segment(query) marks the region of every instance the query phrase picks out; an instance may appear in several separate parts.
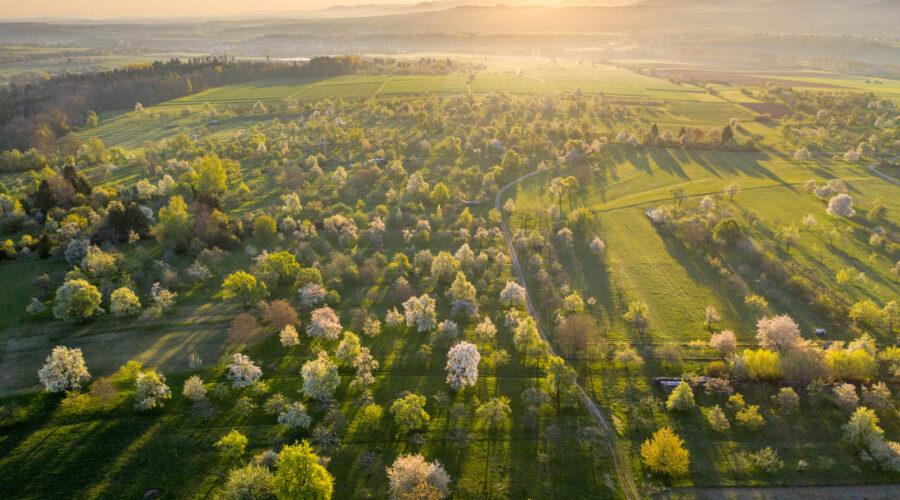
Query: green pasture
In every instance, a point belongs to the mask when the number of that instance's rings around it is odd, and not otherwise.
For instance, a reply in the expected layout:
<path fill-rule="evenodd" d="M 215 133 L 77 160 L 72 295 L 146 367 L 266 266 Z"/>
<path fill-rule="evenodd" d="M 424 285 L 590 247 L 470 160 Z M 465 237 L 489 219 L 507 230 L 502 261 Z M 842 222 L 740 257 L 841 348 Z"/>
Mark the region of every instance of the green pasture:
<path fill-rule="evenodd" d="M 684 341 L 709 337 L 702 323 L 705 305 L 714 304 L 724 318 L 717 328 L 734 330 L 742 340 L 752 340 L 757 317 L 728 288 L 723 279 L 697 253 L 657 229 L 644 214 L 647 210 L 671 201 L 670 189 L 679 188 L 695 199 L 707 195 L 720 198 L 717 205 L 747 223 L 751 218 L 759 221 L 750 232 L 752 238 L 761 242 L 771 241 L 772 226 L 794 225 L 799 231 L 799 242 L 788 251 L 779 251 L 780 257 L 798 262 L 824 283 L 842 291 L 852 302 L 869 296 L 883 304 L 900 296 L 900 283 L 889 273 L 896 260 L 868 246 L 869 233 L 852 222 L 834 219 L 825 213 L 826 203 L 805 191 L 803 184 L 811 178 L 822 184 L 833 177 L 845 180 L 858 208 L 863 210 L 878 199 L 893 213 L 900 209 L 897 188 L 872 174 L 862 165 L 820 158 L 804 163 L 766 153 L 725 153 L 656 148 L 631 149 L 612 147 L 608 151 L 606 175 L 597 175 L 574 201 L 574 207 L 588 207 L 596 217 L 586 236 L 599 235 L 608 245 L 602 258 L 591 255 L 583 243 L 574 258 L 564 254 L 565 269 L 574 282 L 602 305 L 596 314 L 612 337 L 623 339 L 633 334 L 619 317 L 625 306 L 612 300 L 610 281 L 619 281 L 649 304 L 651 319 L 650 336 Z M 514 196 L 521 217 L 513 219 L 514 228 L 527 215 L 537 214 L 555 201 L 547 190 L 551 174 L 543 174 L 524 181 Z M 768 297 L 775 310 L 797 316 L 808 336 L 813 328 L 827 324 L 796 302 L 782 303 L 778 294 L 762 288 L 753 292 Z M 836 274 L 844 268 L 867 275 L 865 283 L 837 285 Z M 837 225 L 849 232 L 835 245 L 829 244 L 824 235 Z M 738 183 L 742 189 L 732 202 L 721 193 L 725 184 Z M 801 223 L 801 217 L 813 213 L 819 222 L 810 232 Z M 850 332 L 837 327 L 834 333 L 839 337 Z M 564 212 L 570 208 L 565 197 L 561 205 Z"/>

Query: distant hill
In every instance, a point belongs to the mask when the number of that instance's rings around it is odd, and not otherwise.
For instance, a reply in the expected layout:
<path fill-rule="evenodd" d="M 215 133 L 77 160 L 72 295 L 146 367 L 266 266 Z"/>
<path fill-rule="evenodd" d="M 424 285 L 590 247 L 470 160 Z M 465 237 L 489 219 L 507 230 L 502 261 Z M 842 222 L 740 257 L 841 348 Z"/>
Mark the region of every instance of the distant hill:
<path fill-rule="evenodd" d="M 337 6 L 321 11 L 246 19 L 190 20 L 155 20 L 104 22 L 26 23 L 16 22 L 0 23 L 0 43 L 50 43 L 104 45 L 127 43 L 136 46 L 168 47 L 187 42 L 198 51 L 224 47 L 231 42 L 239 42 L 272 35 L 339 37 L 449 35 L 558 34 L 562 33 L 583 34 L 665 32 L 715 33 L 719 32 L 742 33 L 897 36 L 900 23 L 900 0 L 644 0 L 636 4 L 613 7 L 591 5 L 564 7 L 493 5 L 500 0 L 439 0 L 420 4 L 362 5 Z M 565 0 L 574 3 L 593 3 L 593 0 Z"/>

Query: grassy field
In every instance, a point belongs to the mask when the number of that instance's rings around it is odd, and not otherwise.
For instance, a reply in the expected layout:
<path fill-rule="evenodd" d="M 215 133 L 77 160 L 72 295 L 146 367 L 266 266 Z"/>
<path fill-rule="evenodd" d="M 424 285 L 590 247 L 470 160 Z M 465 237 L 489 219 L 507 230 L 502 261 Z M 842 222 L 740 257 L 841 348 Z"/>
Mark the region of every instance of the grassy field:
<path fill-rule="evenodd" d="M 583 355 L 573 360 L 581 383 L 613 421 L 635 477 L 646 481 L 638 447 L 652 429 L 671 424 L 685 440 L 693 461 L 689 477 L 661 482 L 663 486 L 789 485 L 868 484 L 892 481 L 892 476 L 863 466 L 855 451 L 838 440 L 846 415 L 834 407 L 803 407 L 801 415 L 788 419 L 772 410 L 773 384 L 735 384 L 750 404 L 760 404 L 767 423 L 763 430 L 711 434 L 698 407 L 680 416 L 654 406 L 665 394 L 649 382 L 651 377 L 701 371 L 716 355 L 689 342 L 709 340 L 702 313 L 711 304 L 723 316 L 712 328 L 734 330 L 741 348 L 755 347 L 756 313 L 726 282 L 705 251 L 689 247 L 649 221 L 646 211 L 672 201 L 672 188 L 681 189 L 692 202 L 708 194 L 747 229 L 749 239 L 780 259 L 793 261 L 828 289 L 839 290 L 851 302 L 870 297 L 881 305 L 900 297 L 900 284 L 890 271 L 897 259 L 869 245 L 869 231 L 858 222 L 836 220 L 825 214 L 825 203 L 806 191 L 804 182 L 845 181 L 859 211 L 880 200 L 894 221 L 900 208 L 897 187 L 874 175 L 863 162 L 847 162 L 816 151 L 808 162 L 793 160 L 795 144 L 778 135 L 778 122 L 757 122 L 744 104 L 758 102 L 741 92 L 742 85 L 714 84 L 715 94 L 693 85 L 681 85 L 612 65 L 527 58 L 470 58 L 489 67 L 473 75 L 354 75 L 323 79 L 272 79 L 222 87 L 145 108 L 144 114 L 126 110 L 103 114 L 97 128 L 78 130 L 79 138 L 99 137 L 104 143 L 137 154 L 146 144 L 183 135 L 198 140 L 233 141 L 239 132 L 268 131 L 275 119 L 298 127 L 302 136 L 310 108 L 287 111 L 283 105 L 296 100 L 301 106 L 342 99 L 346 115 L 371 103 L 405 99 L 441 102 L 435 96 L 505 92 L 520 98 L 583 91 L 592 110 L 609 105 L 634 112 L 628 119 L 598 118 L 587 127 L 595 137 L 658 127 L 673 134 L 681 127 L 720 128 L 734 117 L 740 122 L 734 134 L 743 141 L 757 133 L 767 142 L 760 152 L 741 152 L 614 144 L 603 148 L 595 169 L 562 165 L 529 178 L 506 192 L 516 207 L 509 219 L 511 230 L 536 228 L 553 238 L 545 224 L 547 207 L 558 202 L 547 190 L 552 176 L 578 175 L 582 188 L 559 204 L 564 214 L 585 207 L 595 216 L 570 250 L 555 246 L 566 285 L 583 295 L 600 332 Z M 219 288 L 227 272 L 251 267 L 251 252 L 241 248 L 229 254 L 207 283 L 180 290 L 176 309 L 162 318 L 121 321 L 109 316 L 75 325 L 24 313 L 31 292 L 0 294 L 0 397 L 20 403 L 29 420 L 0 431 L 0 478 L 29 477 L 27 483 L 0 479 L 0 495 L 11 498 L 134 498 L 155 487 L 175 497 L 207 497 L 219 487 L 233 464 L 218 456 L 212 444 L 233 427 L 248 435 L 252 454 L 311 436 L 313 431 L 286 431 L 258 408 L 246 416 L 234 408 L 239 397 L 250 396 L 258 407 L 273 392 L 298 400 L 300 366 L 321 349 L 335 350 L 337 342 L 305 337 L 296 347 L 282 348 L 275 331 L 266 327 L 261 342 L 244 350 L 263 370 L 268 392 L 228 391 L 213 400 L 215 411 L 210 420 L 195 416 L 180 391 L 184 380 L 196 370 L 210 388 L 224 384 L 226 357 L 239 347 L 228 342 L 228 326 L 240 308 L 221 299 Z M 517 356 L 510 329 L 502 325 L 498 284 L 513 279 L 508 265 L 501 265 L 497 279 L 478 283 L 480 304 L 499 328 L 495 340 L 478 341 L 483 355 L 502 348 L 512 355 L 505 367 L 483 366 L 477 386 L 457 394 L 447 390 L 444 349 L 420 357 L 426 334 L 387 331 L 361 340 L 381 363 L 373 396 L 386 415 L 374 423 L 367 423 L 349 386 L 354 370 L 342 366 L 336 405 L 348 422 L 339 450 L 330 453 L 329 469 L 338 479 L 334 498 L 384 498 L 388 493 L 383 469 L 400 453 L 416 451 L 443 462 L 454 481 L 454 498 L 622 498 L 606 448 L 581 434 L 595 422 L 583 408 L 543 409 L 541 433 L 526 426 L 521 391 L 536 385 L 550 391 L 546 366 Z M 60 343 L 82 348 L 93 377 L 108 376 L 132 358 L 166 373 L 175 397 L 164 408 L 144 415 L 134 411 L 127 382 L 119 382 L 120 396 L 105 409 L 72 414 L 60 406 L 61 395 L 41 393 L 36 374 L 51 348 Z M 828 327 L 830 341 L 854 338 L 850 326 L 825 319 L 809 305 L 776 286 L 757 268 L 742 268 L 740 255 L 723 252 L 716 257 L 770 303 L 772 313 L 791 313 L 809 338 L 814 328 Z M 243 161 L 240 178 L 252 186 L 253 196 L 225 208 L 232 217 L 273 211 L 285 187 L 256 157 Z M 348 284 L 336 309 L 346 325 L 363 308 L 384 319 L 392 281 Z M 427 396 L 430 420 L 420 443 L 397 431 L 387 408 L 406 389 Z M 40 274 L 61 275 L 72 267 L 60 259 L 3 262 L 0 278 L 11 289 L 29 289 Z M 351 125 L 366 128 L 377 140 L 417 143 L 427 135 L 412 118 L 355 117 Z M 841 85 L 893 98 L 900 82 L 867 83 L 853 76 L 769 73 L 756 76 Z M 493 395 L 510 398 L 512 422 L 494 434 L 481 427 L 470 410 Z M 101 164 L 85 170 L 92 183 L 131 186 L 148 174 L 138 165 L 111 170 Z M 383 192 L 368 197 L 322 183 L 317 197 L 366 211 L 385 201 Z M 749 472 L 742 455 L 775 445 L 786 466 L 774 475 Z M 650 329 L 640 335 L 621 318 L 629 299 L 640 299 L 648 305 Z M 462 184 L 464 175 L 440 158 L 427 158 L 430 181 Z M 616 365 L 606 354 L 625 346 L 634 346 L 647 363 L 629 370 Z M 126 261 L 161 258 L 157 243 L 117 246 Z M 799 229 L 798 241 L 788 250 L 772 244 L 772 229 L 787 224 Z M 500 159 L 468 151 L 473 185 Z M 385 237 L 384 257 L 413 250 L 395 227 Z M 541 118 L 548 136 L 583 117 L 574 112 Z M 455 252 L 462 241 L 439 233 L 438 223 L 425 248 Z M 672 343 L 684 348 L 684 363 L 671 367 L 660 358 L 658 348 Z M 461 421 L 473 431 L 458 441 L 450 408 L 456 402 L 469 409 Z M 541 285 L 533 265 L 523 256 L 530 293 Z M 596 235 L 607 243 L 602 256 L 591 253 L 586 240 Z M 346 250 L 356 265 L 373 254 L 370 247 Z M 538 300 L 539 313 L 551 333 L 555 313 Z M 881 422 L 891 439 L 897 439 L 900 423 L 894 417 Z M 295 290 L 275 289 L 271 297 L 299 303 Z M 418 293 L 443 293 L 433 283 L 413 282 Z M 889 331 L 873 330 L 881 347 L 896 342 Z M 462 323 L 459 338 L 476 342 L 473 324 Z M 733 200 L 722 194 L 724 185 L 737 182 L 741 190 Z M 725 402 L 697 391 L 700 406 Z M 807 231 L 800 218 L 813 213 L 819 224 Z M 841 270 L 866 279 L 838 284 Z M 311 404 L 314 421 L 321 422 L 328 409 Z M 174 264 L 182 273 L 194 258 L 181 255 Z M 440 318 L 449 315 L 449 302 L 438 294 Z M 192 372 L 188 355 L 196 352 L 204 361 Z M 377 460 L 370 470 L 359 460 L 369 451 Z M 510 129 L 529 127 L 510 112 Z M 475 217 L 489 217 L 485 204 L 472 208 Z M 434 140 L 461 132 L 447 126 Z M 263 114 L 250 111 L 258 100 L 268 108 Z M 506 246 L 499 240 L 487 244 L 505 254 Z M 841 228 L 837 242 L 828 236 L 836 226 Z M 797 472 L 801 458 L 810 461 L 805 471 Z M 289 134 L 266 138 L 274 145 Z M 320 149 L 311 145 L 300 159 Z"/>
<path fill-rule="evenodd" d="M 862 286 L 851 285 L 841 289 L 854 301 L 869 296 L 884 304 L 900 295 L 900 283 L 887 277 L 895 263 L 883 254 L 873 258 L 866 231 L 855 231 L 845 238 L 839 250 L 825 243 L 823 233 L 844 222 L 832 220 L 824 213 L 825 203 L 805 191 L 802 184 L 813 178 L 820 184 L 834 177 L 847 181 L 860 207 L 879 199 L 890 211 L 900 210 L 895 187 L 870 172 L 864 165 L 821 159 L 806 164 L 764 153 L 687 152 L 673 149 L 651 148 L 640 150 L 613 148 L 609 149 L 606 174 L 584 189 L 576 202 L 596 213 L 594 224 L 585 232 L 601 236 L 608 245 L 603 262 L 615 279 L 620 279 L 650 305 L 652 335 L 686 341 L 706 335 L 701 315 L 706 304 L 714 304 L 724 317 L 720 328 L 732 329 L 746 341 L 755 334 L 755 316 L 743 306 L 742 298 L 730 296 L 716 272 L 688 249 L 676 246 L 644 216 L 646 211 L 671 200 L 670 189 L 681 188 L 688 196 L 721 195 L 720 205 L 746 222 L 752 216 L 764 222 L 794 225 L 802 229 L 801 218 L 812 212 L 821 222 L 813 231 L 802 230 L 797 244 L 783 255 L 812 270 L 825 283 L 837 287 L 835 278 L 840 269 L 851 269 L 856 276 L 861 271 L 871 278 Z M 523 183 L 514 198 L 523 218 L 555 202 L 547 189 L 548 175 L 540 175 Z M 577 266 L 578 261 L 592 258 L 581 254 L 568 270 L 576 286 L 584 287 L 589 295 L 608 302 L 610 294 L 596 274 L 604 269 L 597 266 Z M 611 336 L 628 338 L 628 328 L 615 316 L 603 315 Z M 737 181 L 742 191 L 732 202 L 721 194 L 725 185 Z M 803 322 L 808 334 L 819 322 L 807 314 Z M 783 304 L 783 312 L 796 310 L 797 303 Z M 764 227 L 751 236 L 766 239 Z M 688 298 L 690 302 L 670 300 L 674 296 Z"/>
<path fill-rule="evenodd" d="M 607 152 L 605 175 L 599 175 L 575 198 L 573 207 L 586 207 L 596 215 L 585 235 L 598 235 L 607 243 L 602 257 L 592 254 L 584 241 L 577 241 L 573 252 L 557 247 L 570 286 L 598 302 L 587 309 L 599 324 L 602 335 L 589 341 L 605 350 L 633 346 L 647 362 L 634 373 L 624 372 L 602 356 L 589 354 L 575 361 L 588 390 L 621 422 L 629 422 L 634 409 L 646 407 L 643 397 L 651 396 L 664 400 L 666 394 L 648 383 L 650 377 L 692 371 L 701 372 L 705 364 L 718 358 L 708 351 L 688 346 L 691 341 L 707 342 L 710 334 L 703 321 L 703 308 L 712 304 L 723 318 L 714 325 L 715 330 L 733 329 L 741 349 L 755 347 L 757 311 L 751 310 L 701 254 L 663 232 L 648 219 L 645 212 L 671 200 L 670 189 L 679 187 L 691 198 L 713 195 L 720 210 L 726 210 L 751 227 L 750 238 L 763 243 L 771 240 L 771 226 L 791 224 L 800 229 L 798 242 L 787 251 L 775 248 L 777 256 L 794 261 L 830 288 L 839 289 L 852 302 L 872 297 L 881 305 L 900 296 L 900 284 L 890 271 L 896 260 L 871 248 L 866 229 L 831 218 L 824 213 L 825 203 L 803 189 L 804 181 L 815 178 L 819 184 L 832 177 L 846 181 L 858 207 L 879 200 L 893 213 L 899 209 L 897 187 L 872 174 L 864 165 L 820 158 L 802 163 L 775 154 L 695 152 L 651 148 L 635 149 L 612 147 Z M 692 457 L 690 481 L 666 483 L 673 485 L 831 484 L 836 470 L 841 469 L 842 483 L 891 482 L 891 476 L 861 468 L 852 448 L 834 445 L 845 415 L 834 407 L 804 406 L 800 416 L 787 421 L 771 408 L 770 398 L 778 387 L 752 384 L 735 385 L 749 403 L 762 406 L 767 424 L 761 431 L 738 430 L 721 435 L 710 432 L 698 408 L 683 416 L 662 410 L 641 412 L 658 426 L 672 425 L 686 441 Z M 774 313 L 788 313 L 800 323 L 803 337 L 812 338 L 813 328 L 827 328 L 829 339 L 853 339 L 857 334 L 846 324 L 835 324 L 749 269 L 739 274 L 749 283 L 751 291 L 767 298 Z M 548 193 L 549 177 L 572 172 L 540 174 L 523 182 L 509 197 L 515 200 L 517 213 L 512 220 L 513 231 L 520 227 L 533 228 L 542 211 L 557 200 Z M 774 445 L 786 465 L 784 470 L 763 480 L 749 473 L 736 454 L 756 451 Z M 640 336 L 622 319 L 627 295 L 643 300 L 649 306 L 649 331 Z M 641 473 L 637 450 L 647 434 L 622 423 L 625 446 L 630 447 L 634 473 Z M 683 347 L 684 363 L 674 368 L 661 361 L 657 350 L 669 342 Z M 866 281 L 837 284 L 835 275 L 843 269 L 866 275 Z M 731 201 L 721 193 L 724 186 L 732 181 L 741 185 L 741 192 Z M 872 331 L 882 345 L 893 345 L 896 340 L 885 328 Z M 836 244 L 829 243 L 824 234 L 839 225 L 847 231 Z M 805 230 L 799 220 L 810 212 L 820 221 L 813 230 Z M 708 407 L 725 401 L 698 393 L 698 405 Z M 900 431 L 895 420 L 883 421 L 893 435 Z M 723 257 L 727 266 L 737 269 L 741 260 Z M 801 458 L 811 465 L 799 474 L 796 465 Z M 547 319 L 554 311 L 541 310 Z"/>

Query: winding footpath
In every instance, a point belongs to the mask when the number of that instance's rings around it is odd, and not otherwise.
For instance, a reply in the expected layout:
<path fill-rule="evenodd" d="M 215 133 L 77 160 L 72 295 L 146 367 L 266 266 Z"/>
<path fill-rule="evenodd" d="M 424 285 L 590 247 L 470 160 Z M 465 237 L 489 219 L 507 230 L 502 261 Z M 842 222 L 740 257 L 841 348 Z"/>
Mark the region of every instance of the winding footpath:
<path fill-rule="evenodd" d="M 628 499 L 641 499 L 630 469 L 626 464 L 625 458 L 617 446 L 615 434 L 597 405 L 582 386 L 576 383 L 576 389 L 583 404 L 598 425 L 602 430 L 623 492 Z M 555 356 L 553 348 L 542 328 L 531 299 L 531 295 L 528 291 L 523 271 L 520 266 L 505 217 L 501 217 L 501 228 L 510 253 L 511 261 L 520 285 L 526 289 L 526 308 L 535 321 L 540 336 L 547 345 L 549 353 Z M 540 169 L 517 178 L 501 188 L 495 196 L 494 208 L 502 214 L 500 203 L 503 193 L 509 188 L 516 185 L 526 179 L 542 172 Z"/>

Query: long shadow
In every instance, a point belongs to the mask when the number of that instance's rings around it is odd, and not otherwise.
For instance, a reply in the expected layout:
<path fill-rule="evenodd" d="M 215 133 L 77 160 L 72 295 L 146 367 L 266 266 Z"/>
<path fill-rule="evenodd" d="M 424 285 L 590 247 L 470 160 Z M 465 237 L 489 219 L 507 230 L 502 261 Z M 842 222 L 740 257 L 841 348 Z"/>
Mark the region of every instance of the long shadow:
<path fill-rule="evenodd" d="M 650 148 L 649 151 L 650 156 L 659 168 L 664 171 L 685 180 L 690 180 L 690 178 L 681 166 L 681 162 L 674 156 L 669 148 Z M 718 176 L 718 172 L 711 171 L 714 175 Z"/>

